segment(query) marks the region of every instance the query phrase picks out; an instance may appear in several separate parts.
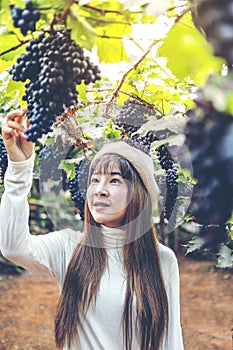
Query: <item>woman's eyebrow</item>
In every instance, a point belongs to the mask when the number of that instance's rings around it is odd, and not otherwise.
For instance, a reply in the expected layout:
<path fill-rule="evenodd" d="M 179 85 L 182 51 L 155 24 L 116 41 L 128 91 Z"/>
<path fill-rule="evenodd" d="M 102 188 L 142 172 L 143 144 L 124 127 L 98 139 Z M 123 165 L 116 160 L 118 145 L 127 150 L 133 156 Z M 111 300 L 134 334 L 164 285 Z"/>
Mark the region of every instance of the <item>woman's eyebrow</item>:
<path fill-rule="evenodd" d="M 122 173 L 117 171 L 113 171 L 109 173 L 111 176 L 114 175 L 118 175 L 122 177 L 123 177 Z M 94 171 L 92 175 L 99 175 L 102 174 L 97 171 Z"/>
<path fill-rule="evenodd" d="M 109 174 L 114 175 L 118 175 L 122 177 L 123 177 L 122 173 L 114 171 Z"/>

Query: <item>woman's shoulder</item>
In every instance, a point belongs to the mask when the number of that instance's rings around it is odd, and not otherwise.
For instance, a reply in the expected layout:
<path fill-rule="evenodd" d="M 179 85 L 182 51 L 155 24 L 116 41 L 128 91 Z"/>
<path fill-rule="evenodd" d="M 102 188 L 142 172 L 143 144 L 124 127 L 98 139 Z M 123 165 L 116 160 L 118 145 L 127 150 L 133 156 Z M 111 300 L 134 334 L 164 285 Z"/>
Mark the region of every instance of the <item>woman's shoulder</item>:
<path fill-rule="evenodd" d="M 58 245 L 65 246 L 69 245 L 70 246 L 74 246 L 78 244 L 82 239 L 84 233 L 80 231 L 76 231 L 70 228 L 65 228 L 63 229 L 51 232 L 45 235 L 38 235 L 37 238 L 48 243 L 51 241 L 51 244 L 54 244 L 56 241 Z"/>
<path fill-rule="evenodd" d="M 63 242 L 64 246 L 70 246 L 71 248 L 76 246 L 79 242 L 80 243 L 83 237 L 83 232 L 74 230 L 75 229 L 68 228 L 64 228 L 66 229 L 63 229 L 56 233 L 60 236 L 60 238 Z"/>
<path fill-rule="evenodd" d="M 177 264 L 177 258 L 174 251 L 170 248 L 161 243 L 158 244 L 158 249 L 161 262 L 162 267 L 163 266 L 167 266 L 170 268 L 175 264 Z"/>
<path fill-rule="evenodd" d="M 62 235 L 65 239 L 73 241 L 75 243 L 79 243 L 83 237 L 83 232 L 79 231 L 76 231 L 70 228 L 66 228 L 60 231 Z"/>

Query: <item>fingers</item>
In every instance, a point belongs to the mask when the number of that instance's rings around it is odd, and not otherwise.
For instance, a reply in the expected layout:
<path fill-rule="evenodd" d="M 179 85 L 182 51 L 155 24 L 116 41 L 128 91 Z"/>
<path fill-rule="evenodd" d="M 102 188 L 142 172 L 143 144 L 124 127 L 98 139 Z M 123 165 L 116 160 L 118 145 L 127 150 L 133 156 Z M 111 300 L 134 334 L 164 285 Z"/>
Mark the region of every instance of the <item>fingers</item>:
<path fill-rule="evenodd" d="M 2 135 L 6 149 L 11 160 L 16 162 L 23 161 L 27 159 L 32 155 L 33 151 L 34 143 L 27 141 L 25 131 L 30 125 L 28 119 L 24 117 L 27 112 L 27 108 L 22 108 L 24 109 L 20 109 L 10 112 L 6 117 L 6 125 L 2 129 Z"/>
<path fill-rule="evenodd" d="M 26 108 L 18 109 L 8 113 L 7 118 L 7 123 L 10 120 L 12 120 L 19 119 L 16 121 L 20 122 L 20 121 L 22 122 L 24 116 L 27 112 L 27 108 L 25 107 Z"/>
<path fill-rule="evenodd" d="M 16 136 L 17 136 L 17 134 L 16 130 L 13 129 L 9 127 L 5 126 L 2 130 L 2 136 L 4 140 L 8 140 L 8 139 L 13 137 Z"/>
<path fill-rule="evenodd" d="M 2 128 L 3 138 L 5 133 L 5 139 L 6 137 L 8 138 L 11 136 L 17 136 L 17 133 L 24 133 L 26 129 L 30 124 L 28 120 L 25 120 L 25 124 L 24 121 L 24 117 L 27 112 L 27 108 L 25 107 L 26 108 L 19 109 L 9 112 L 7 116 L 6 117 L 6 123 L 4 127 Z M 14 132 L 12 131 L 13 129 L 14 131 Z"/>
<path fill-rule="evenodd" d="M 21 132 L 24 132 L 25 130 L 24 126 L 18 122 L 17 122 L 10 120 L 9 120 L 7 124 L 7 127 L 10 128 L 17 130 Z"/>
<path fill-rule="evenodd" d="M 26 122 L 26 128 L 28 129 L 30 126 L 31 125 L 29 119 L 27 119 Z"/>

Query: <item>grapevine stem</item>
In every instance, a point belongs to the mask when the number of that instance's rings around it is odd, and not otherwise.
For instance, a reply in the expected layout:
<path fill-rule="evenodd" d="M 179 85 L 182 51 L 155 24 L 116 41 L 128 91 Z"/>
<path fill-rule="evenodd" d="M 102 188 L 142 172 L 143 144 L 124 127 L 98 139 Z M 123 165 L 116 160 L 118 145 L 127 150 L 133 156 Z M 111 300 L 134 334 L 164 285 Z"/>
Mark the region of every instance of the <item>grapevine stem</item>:
<path fill-rule="evenodd" d="M 105 14 L 109 13 L 122 14 L 123 12 L 124 11 L 116 10 L 104 9 L 93 6 L 88 4 L 85 4 L 81 6 L 83 6 L 83 7 L 100 13 L 100 14 L 104 16 Z M 79 4 L 79 0 L 74 0 L 73 2 L 77 4 Z M 139 14 L 143 12 L 141 11 L 136 11 L 133 13 L 139 13 Z"/>
<path fill-rule="evenodd" d="M 0 57 L 8 53 L 18 49 L 19 48 L 24 45 L 30 42 L 31 39 L 29 39 L 25 41 L 20 41 L 20 43 L 14 46 L 9 49 L 7 49 L 7 50 L 0 53 Z"/>
<path fill-rule="evenodd" d="M 64 9 L 61 15 L 61 19 L 65 21 L 63 22 L 66 22 L 66 19 L 69 13 L 70 9 L 71 8 L 73 4 L 78 3 L 76 0 L 71 0 Z"/>
<path fill-rule="evenodd" d="M 123 90 L 119 90 L 119 94 L 120 93 L 124 94 L 132 98 L 141 102 L 146 105 L 147 105 L 151 108 L 154 108 L 154 106 L 133 93 L 129 93 L 129 92 Z M 87 89 L 87 92 L 97 92 L 112 91 L 115 89 L 111 88 L 90 88 L 92 89 Z M 104 104 L 108 102 L 107 100 L 96 100 L 90 101 L 89 99 L 89 103 L 92 104 Z"/>
<path fill-rule="evenodd" d="M 128 75 L 132 70 L 136 70 L 138 66 L 149 53 L 153 46 L 159 42 L 161 40 L 155 40 L 143 54 L 138 60 L 135 64 L 134 64 L 124 73 L 123 74 L 121 79 L 118 85 L 113 91 L 112 95 L 109 100 L 109 104 L 113 103 L 119 92 L 125 80 Z"/>
<path fill-rule="evenodd" d="M 149 53 L 153 47 L 154 46 L 162 40 L 160 39 L 152 42 L 152 43 L 148 48 L 138 60 L 135 64 L 128 69 L 125 73 L 123 73 L 122 77 L 119 83 L 115 89 L 113 90 L 112 95 L 107 103 L 106 114 L 108 114 L 109 105 L 114 102 L 125 80 L 128 75 L 132 70 L 136 70 L 139 65 L 143 60 Z M 185 9 L 180 15 L 179 14 L 175 20 L 174 24 L 178 23 L 180 20 L 184 15 L 184 14 L 188 12 L 188 9 Z"/>

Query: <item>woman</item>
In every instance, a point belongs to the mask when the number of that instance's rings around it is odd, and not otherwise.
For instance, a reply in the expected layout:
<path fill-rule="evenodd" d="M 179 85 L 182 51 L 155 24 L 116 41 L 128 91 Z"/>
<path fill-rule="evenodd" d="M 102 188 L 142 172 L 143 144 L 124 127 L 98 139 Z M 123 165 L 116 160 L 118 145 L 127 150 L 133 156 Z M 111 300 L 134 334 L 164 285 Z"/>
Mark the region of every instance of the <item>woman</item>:
<path fill-rule="evenodd" d="M 30 235 L 28 224 L 28 211 L 27 197 L 30 190 L 34 160 L 33 144 L 27 141 L 24 134 L 23 118 L 26 113 L 26 109 L 9 113 L 6 126 L 2 129 L 2 134 L 9 158 L 8 167 L 5 177 L 5 190 L 1 203 L 1 239 L 0 248 L 4 256 L 18 265 L 35 272 L 51 274 L 58 280 L 61 291 L 55 322 L 55 332 L 56 344 L 59 349 L 106 350 L 183 350 L 183 345 L 180 321 L 179 280 L 177 259 L 171 250 L 158 242 L 152 220 L 152 211 L 158 201 L 158 188 L 154 179 L 153 163 L 150 157 L 123 142 L 110 143 L 104 146 L 92 160 L 90 170 L 85 208 L 85 220 L 83 233 L 68 229 L 37 236 Z"/>

